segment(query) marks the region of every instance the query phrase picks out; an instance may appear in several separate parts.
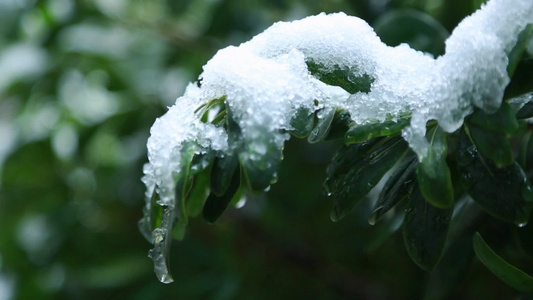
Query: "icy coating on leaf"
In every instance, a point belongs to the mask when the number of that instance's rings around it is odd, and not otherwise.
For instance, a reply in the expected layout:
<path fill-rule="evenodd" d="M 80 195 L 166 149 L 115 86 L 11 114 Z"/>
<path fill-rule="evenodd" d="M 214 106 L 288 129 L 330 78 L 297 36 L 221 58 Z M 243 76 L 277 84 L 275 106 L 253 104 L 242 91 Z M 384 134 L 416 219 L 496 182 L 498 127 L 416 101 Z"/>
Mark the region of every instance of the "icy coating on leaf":
<path fill-rule="evenodd" d="M 176 104 L 153 125 L 148 143 L 149 164 L 145 168 L 143 181 L 147 186 L 147 205 L 144 212 L 149 214 L 151 197 L 158 194 L 158 204 L 169 210 L 173 210 L 177 201 L 174 196 L 176 175 L 181 166 L 180 151 L 185 142 L 196 142 L 196 153 L 216 152 L 218 157 L 234 150 L 224 128 L 201 120 L 195 112 L 198 107 L 214 99 L 225 97 L 225 103 L 241 130 L 241 140 L 248 151 L 239 158 L 258 162 L 273 145 L 281 150 L 289 136 L 288 131 L 292 130 L 291 119 L 298 110 L 305 109 L 311 114 L 322 109 L 342 108 L 348 111 L 355 124 L 398 119 L 401 115 L 412 115 L 411 124 L 401 132 L 420 160 L 427 154 L 428 144 L 425 135 L 427 121 L 436 120 L 445 131 L 452 132 L 461 126 L 465 117 L 478 107 L 490 113 L 500 106 L 504 90 L 509 81 L 506 69 L 508 62 L 507 55 L 515 44 L 519 33 L 528 23 L 533 23 L 533 0 L 492 0 L 471 16 L 461 22 L 446 42 L 446 54 L 437 58 L 414 50 L 403 44 L 396 47 L 387 47 L 364 20 L 341 13 L 322 14 L 291 22 L 278 22 L 251 40 L 237 47 L 231 46 L 221 50 L 206 64 L 198 83 L 189 85 L 184 95 L 176 100 Z M 370 92 L 362 91 L 351 94 L 336 86 L 329 86 L 311 74 L 308 68 L 309 62 L 320 66 L 322 75 L 339 69 L 350 71 L 349 81 L 364 78 L 371 78 Z M 166 264 L 157 266 L 160 257 L 154 260 L 160 278 L 165 273 Z"/>

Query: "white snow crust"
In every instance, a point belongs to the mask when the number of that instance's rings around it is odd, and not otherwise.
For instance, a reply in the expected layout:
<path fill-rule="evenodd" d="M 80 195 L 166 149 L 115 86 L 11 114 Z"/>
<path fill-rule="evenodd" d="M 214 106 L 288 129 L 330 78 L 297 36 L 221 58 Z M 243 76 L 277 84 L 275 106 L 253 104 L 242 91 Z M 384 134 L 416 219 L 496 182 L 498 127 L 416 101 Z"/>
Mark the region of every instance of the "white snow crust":
<path fill-rule="evenodd" d="M 425 134 L 427 120 L 436 120 L 445 131 L 452 132 L 461 126 L 465 117 L 477 107 L 487 112 L 493 112 L 500 106 L 504 90 L 509 81 L 506 69 L 508 62 L 507 55 L 515 44 L 519 33 L 529 23 L 533 23 L 533 0 L 491 0 L 479 10 L 461 22 L 446 42 L 446 54 L 436 58 L 414 50 L 403 44 L 396 47 L 390 47 L 384 44 L 365 21 L 342 13 L 322 14 L 291 22 L 278 22 L 251 40 L 237 47 L 231 46 L 221 50 L 205 65 L 198 84 L 190 84 L 184 93 L 168 111 L 154 123 L 148 143 L 149 164 L 144 168 L 148 194 L 155 190 L 160 196 L 159 204 L 173 207 L 175 202 L 173 173 L 180 169 L 180 149 L 185 141 L 197 141 L 199 151 L 228 151 L 228 137 L 223 129 L 201 121 L 194 111 L 201 105 L 213 99 L 224 96 L 242 130 L 243 138 L 253 153 L 250 159 L 259 158 L 266 152 L 265 142 L 281 147 L 290 136 L 279 129 L 291 130 L 290 121 L 296 110 L 303 107 L 312 112 L 324 107 L 339 107 L 347 110 L 357 124 L 396 118 L 402 113 L 412 113 L 411 125 L 404 129 L 403 136 L 421 160 L 429 150 Z M 311 60 L 329 68 L 349 68 L 355 77 L 366 74 L 374 79 L 369 93 L 361 92 L 352 95 L 337 87 L 328 86 L 310 75 L 306 62 Z M 271 133 L 268 137 L 257 137 L 266 132 Z"/>

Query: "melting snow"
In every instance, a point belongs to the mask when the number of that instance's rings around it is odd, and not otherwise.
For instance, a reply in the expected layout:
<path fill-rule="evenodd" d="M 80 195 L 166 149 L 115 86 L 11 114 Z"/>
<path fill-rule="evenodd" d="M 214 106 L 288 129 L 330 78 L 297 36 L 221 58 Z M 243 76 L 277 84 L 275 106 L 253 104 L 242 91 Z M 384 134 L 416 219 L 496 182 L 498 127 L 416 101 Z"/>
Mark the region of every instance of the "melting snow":
<path fill-rule="evenodd" d="M 175 205 L 173 172 L 180 168 L 180 149 L 185 141 L 197 141 L 198 152 L 210 150 L 221 152 L 228 150 L 228 137 L 223 129 L 201 121 L 194 112 L 201 105 L 213 99 L 226 96 L 226 101 L 242 131 L 243 140 L 259 158 L 267 148 L 265 143 L 277 145 L 279 149 L 290 136 L 279 129 L 291 130 L 290 120 L 299 108 L 307 108 L 311 113 L 323 107 L 329 108 L 340 107 L 346 109 L 357 124 L 396 118 L 406 112 L 412 114 L 411 125 L 404 129 L 403 135 L 420 159 L 426 155 L 428 143 L 425 138 L 426 122 L 435 119 L 446 132 L 453 132 L 461 126 L 465 117 L 478 107 L 490 113 L 500 106 L 504 90 L 509 81 L 506 69 L 508 62 L 507 55 L 515 44 L 519 33 L 529 23 L 533 23 L 533 0 L 492 0 L 475 13 L 461 22 L 446 42 L 446 55 L 435 58 L 402 45 L 388 48 L 364 20 L 341 13 L 316 15 L 298 21 L 277 23 L 245 44 L 220 50 L 204 67 L 199 84 L 190 84 L 182 97 L 178 98 L 175 105 L 153 125 L 148 143 L 149 160 L 144 179 L 150 195 L 154 189 L 160 196 L 159 204 L 171 207 Z M 306 62 L 319 63 L 326 71 L 340 68 L 350 70 L 354 77 L 369 76 L 373 79 L 369 92 L 349 93 L 337 87 L 328 86 L 310 75 Z M 258 139 L 258 135 L 266 132 L 269 136 Z"/>

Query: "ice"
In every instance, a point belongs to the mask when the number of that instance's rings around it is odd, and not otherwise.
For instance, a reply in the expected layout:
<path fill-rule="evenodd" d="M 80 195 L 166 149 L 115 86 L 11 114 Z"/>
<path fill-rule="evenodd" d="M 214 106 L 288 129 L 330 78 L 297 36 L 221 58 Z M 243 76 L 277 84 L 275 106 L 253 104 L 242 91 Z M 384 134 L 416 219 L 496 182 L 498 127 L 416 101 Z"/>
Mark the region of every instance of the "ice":
<path fill-rule="evenodd" d="M 344 108 L 356 124 L 396 119 L 407 114 L 411 116 L 411 124 L 401 133 L 421 160 L 427 153 L 428 143 L 425 137 L 426 123 L 435 119 L 446 132 L 453 132 L 461 126 L 465 117 L 477 107 L 487 112 L 493 112 L 500 106 L 505 88 L 509 81 L 507 73 L 508 55 L 516 42 L 518 34 L 529 23 L 533 23 L 533 0 L 492 0 L 471 16 L 460 23 L 446 42 L 446 53 L 438 58 L 412 49 L 404 44 L 394 47 L 386 46 L 364 20 L 341 13 L 321 14 L 290 22 L 278 22 L 248 42 L 220 50 L 204 67 L 198 83 L 192 83 L 166 114 L 154 122 L 148 142 L 149 165 L 145 168 L 143 181 L 147 184 L 147 202 L 154 191 L 159 195 L 159 204 L 171 208 L 176 205 L 174 176 L 181 166 L 180 151 L 185 143 L 194 142 L 196 154 L 214 151 L 219 157 L 236 147 L 222 127 L 201 121 L 195 110 L 210 101 L 222 97 L 232 117 L 240 127 L 242 141 L 248 152 L 239 157 L 259 162 L 272 148 L 282 149 L 285 141 L 290 137 L 291 119 L 300 109 L 306 109 L 310 114 L 320 109 Z M 369 79 L 369 91 L 361 89 L 351 94 L 342 88 L 321 82 L 319 76 L 310 74 L 308 64 L 314 64 L 324 73 L 340 70 L 349 70 L 348 80 L 352 82 Z"/>

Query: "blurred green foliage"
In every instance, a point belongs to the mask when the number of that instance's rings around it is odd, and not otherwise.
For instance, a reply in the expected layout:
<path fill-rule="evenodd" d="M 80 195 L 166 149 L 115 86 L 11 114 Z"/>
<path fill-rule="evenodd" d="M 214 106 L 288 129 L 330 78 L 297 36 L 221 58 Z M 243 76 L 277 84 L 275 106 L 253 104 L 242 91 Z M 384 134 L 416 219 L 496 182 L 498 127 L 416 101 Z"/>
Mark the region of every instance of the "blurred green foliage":
<path fill-rule="evenodd" d="M 405 9 L 428 13 L 445 26 L 437 32 L 451 31 L 460 20 L 478 7 L 481 1 L 396 0 L 364 1 L 331 0 L 315 1 L 291 0 L 187 0 L 0 0 L 0 299 L 406 299 L 452 297 L 456 299 L 508 299 L 518 294 L 475 261 L 461 283 L 439 293 L 432 285 L 441 274 L 438 268 L 432 273 L 425 273 L 412 263 L 404 247 L 397 220 L 393 219 L 370 226 L 367 221 L 373 205 L 363 200 L 358 210 L 336 224 L 330 221 L 331 200 L 319 193 L 329 159 L 340 145 L 339 141 L 311 144 L 294 139 L 287 143 L 278 183 L 266 194 L 248 196 L 248 203 L 241 209 L 229 209 L 213 227 L 200 219 L 191 219 L 185 240 L 173 245 L 171 266 L 175 281 L 171 286 L 157 282 L 147 251 L 151 247 L 138 232 L 137 222 L 141 218 L 144 192 L 141 178 L 150 126 L 200 73 L 202 65 L 220 48 L 245 41 L 277 21 L 296 19 L 321 12 L 343 11 L 360 17 L 372 24 L 381 16 Z M 483 237 L 504 256 L 513 255 L 517 261 L 531 253 L 531 224 L 510 237 L 508 227 L 489 223 Z M 471 244 L 465 247 L 450 245 L 443 259 L 472 256 Z M 450 234 L 459 236 L 476 222 L 476 217 L 457 229 L 450 228 Z M 480 208 L 467 204 L 473 215 L 485 217 Z M 505 246 L 508 241 L 519 243 L 520 249 Z M 433 49 L 433 45 L 420 44 L 420 50 Z M 521 157 L 525 162 L 530 156 L 529 151 Z"/>

